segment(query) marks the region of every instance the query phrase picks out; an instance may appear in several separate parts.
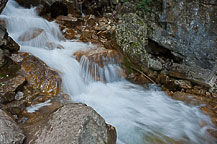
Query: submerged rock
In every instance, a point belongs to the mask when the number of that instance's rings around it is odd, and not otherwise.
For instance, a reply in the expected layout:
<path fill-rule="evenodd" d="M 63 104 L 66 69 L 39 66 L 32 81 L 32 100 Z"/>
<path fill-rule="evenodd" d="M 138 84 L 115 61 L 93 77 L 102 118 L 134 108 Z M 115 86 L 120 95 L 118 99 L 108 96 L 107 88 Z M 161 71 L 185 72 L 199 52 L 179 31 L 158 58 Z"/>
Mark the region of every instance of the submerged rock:
<path fill-rule="evenodd" d="M 85 79 L 91 76 L 94 80 L 107 81 L 107 82 L 117 80 L 123 78 L 121 77 L 125 77 L 125 73 L 123 71 L 120 67 L 120 66 L 123 62 L 123 58 L 116 50 L 112 50 L 101 48 L 94 48 L 96 49 L 91 49 L 87 51 L 79 51 L 73 54 L 77 57 L 75 58 L 81 63 L 83 71 L 85 72 L 84 77 Z"/>
<path fill-rule="evenodd" d="M 29 41 L 37 37 L 44 32 L 44 30 L 39 28 L 31 28 L 29 29 L 25 32 L 19 36 L 18 40 L 21 41 Z"/>
<path fill-rule="evenodd" d="M 3 144 L 23 144 L 25 137 L 25 136 L 22 131 L 16 124 L 14 120 L 9 116 L 8 117 L 7 113 L 0 109 L 0 143 Z"/>
<path fill-rule="evenodd" d="M 40 122 L 35 124 L 24 127 L 24 130 L 27 135 L 27 140 L 26 138 L 25 144 L 30 142 L 36 144 L 51 144 L 49 143 L 56 144 L 70 144 L 68 143 L 77 144 L 116 144 L 116 133 L 115 128 L 105 123 L 104 119 L 91 108 L 82 104 L 67 104 Z"/>
<path fill-rule="evenodd" d="M 86 51 L 79 51 L 73 54 L 75 55 L 77 60 L 80 61 L 80 60 L 82 56 L 86 57 L 89 61 L 98 65 L 101 67 L 104 67 L 105 65 L 112 64 L 119 64 L 123 63 L 123 57 L 115 50 L 100 48 L 95 48 L 97 49 L 93 49 Z"/>

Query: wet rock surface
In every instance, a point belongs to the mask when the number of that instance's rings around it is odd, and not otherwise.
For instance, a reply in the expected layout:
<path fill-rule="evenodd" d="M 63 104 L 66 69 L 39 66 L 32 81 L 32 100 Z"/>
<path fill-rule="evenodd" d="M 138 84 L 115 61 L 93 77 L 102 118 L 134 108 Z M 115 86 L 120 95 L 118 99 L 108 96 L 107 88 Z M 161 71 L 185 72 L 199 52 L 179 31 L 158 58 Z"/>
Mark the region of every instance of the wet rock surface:
<path fill-rule="evenodd" d="M 52 114 L 44 120 L 39 123 L 25 127 L 24 126 L 24 130 L 27 135 L 27 139 L 26 139 L 25 143 L 33 142 L 34 143 L 43 143 L 47 144 L 49 143 L 60 144 L 58 143 L 66 144 L 71 143 L 76 144 L 80 143 L 85 144 L 90 143 L 103 144 L 101 143 L 116 144 L 116 133 L 114 127 L 107 125 L 101 116 L 100 116 L 91 108 L 82 104 L 67 104 Z"/>
<path fill-rule="evenodd" d="M 22 131 L 15 122 L 7 113 L 0 109 L 0 143 L 3 144 L 23 144 L 25 137 L 25 136 Z"/>
<path fill-rule="evenodd" d="M 42 33 L 45 31 L 42 29 L 36 28 L 32 28 L 30 29 L 26 32 L 25 32 L 17 39 L 20 41 L 29 41 L 37 37 Z"/>
<path fill-rule="evenodd" d="M 39 94 L 44 95 L 51 96 L 55 96 L 59 94 L 60 90 L 61 80 L 57 73 L 49 68 L 47 65 L 37 58 L 29 54 L 25 53 L 22 55 L 23 59 L 22 63 L 21 68 L 25 74 L 24 74 L 28 84 L 31 87 L 38 90 Z"/>

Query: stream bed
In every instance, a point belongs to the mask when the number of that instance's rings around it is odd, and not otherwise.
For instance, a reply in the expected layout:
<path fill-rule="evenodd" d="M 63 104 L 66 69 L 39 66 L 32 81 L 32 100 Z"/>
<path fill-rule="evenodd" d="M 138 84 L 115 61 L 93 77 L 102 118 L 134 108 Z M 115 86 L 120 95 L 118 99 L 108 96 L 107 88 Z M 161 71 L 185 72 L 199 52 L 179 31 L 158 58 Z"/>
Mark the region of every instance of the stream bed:
<path fill-rule="evenodd" d="M 155 85 L 149 85 L 148 89 L 138 85 L 129 82 L 121 77 L 117 76 L 117 71 L 120 67 L 116 64 L 110 64 L 104 72 L 106 73 L 106 82 L 98 81 L 94 81 L 89 74 L 84 75 L 85 72 L 82 63 L 79 63 L 75 58 L 74 53 L 81 50 L 89 50 L 98 47 L 90 43 L 84 43 L 66 40 L 59 30 L 59 26 L 54 22 L 50 22 L 38 16 L 35 10 L 35 8 L 27 9 L 20 7 L 15 1 L 10 0 L 0 17 L 6 21 L 7 29 L 10 35 L 21 47 L 21 52 L 28 52 L 42 60 L 50 67 L 58 72 L 62 79 L 64 92 L 71 97 L 72 102 L 79 102 L 84 103 L 92 107 L 104 118 L 106 122 L 116 127 L 118 138 L 117 144 L 155 144 L 163 143 L 170 144 L 174 143 L 205 144 L 215 144 L 217 140 L 207 133 L 207 129 L 214 129 L 211 121 L 209 117 L 201 112 L 198 106 L 187 105 L 180 101 L 174 100 L 168 96 Z M 28 37 L 24 40 L 20 37 L 23 33 L 34 30 L 39 29 L 41 34 L 28 40 Z M 56 47 L 50 49 L 46 44 L 51 43 L 64 46 L 63 50 Z M 34 35 L 30 33 L 29 37 Z"/>

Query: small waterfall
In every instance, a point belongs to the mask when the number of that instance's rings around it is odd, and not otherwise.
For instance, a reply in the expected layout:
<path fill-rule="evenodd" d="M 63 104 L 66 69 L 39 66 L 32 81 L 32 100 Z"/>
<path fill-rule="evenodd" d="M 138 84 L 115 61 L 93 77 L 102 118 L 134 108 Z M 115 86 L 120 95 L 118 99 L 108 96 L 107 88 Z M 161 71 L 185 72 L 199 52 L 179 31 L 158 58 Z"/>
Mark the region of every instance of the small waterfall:
<path fill-rule="evenodd" d="M 14 0 L 9 0 L 9 1 L 0 18 L 5 20 L 7 25 L 7 29 L 10 35 L 21 47 L 21 51 L 30 53 L 39 58 L 52 68 L 58 71 L 63 81 L 63 85 L 65 92 L 69 94 L 73 102 L 81 102 L 91 106 L 101 115 L 105 118 L 106 122 L 115 126 L 118 134 L 118 144 L 154 144 L 163 143 L 170 144 L 178 142 L 193 144 L 215 144 L 216 140 L 206 131 L 214 128 L 209 117 L 201 112 L 197 106 L 189 106 L 180 101 L 173 100 L 158 88 L 156 86 L 150 85 L 149 89 L 145 89 L 141 86 L 133 84 L 119 77 L 117 70 L 121 68 L 116 64 L 109 63 L 103 69 L 95 64 L 91 64 L 92 70 L 95 76 L 91 76 L 89 68 L 90 66 L 90 61 L 83 57 L 79 63 L 74 56 L 74 52 L 90 50 L 93 47 L 97 47 L 92 45 L 78 42 L 72 42 L 64 39 L 58 27 L 58 25 L 53 22 L 49 22 L 44 19 L 39 17 L 35 12 L 35 8 L 27 9 L 20 7 Z M 60 49 L 56 47 L 49 48 L 46 43 L 53 43 L 60 46 L 64 47 Z M 107 82 L 97 81 L 95 82 L 97 75 Z M 25 35 L 26 31 L 30 36 L 22 38 L 22 35 Z M 27 38 L 32 37 L 31 40 Z"/>

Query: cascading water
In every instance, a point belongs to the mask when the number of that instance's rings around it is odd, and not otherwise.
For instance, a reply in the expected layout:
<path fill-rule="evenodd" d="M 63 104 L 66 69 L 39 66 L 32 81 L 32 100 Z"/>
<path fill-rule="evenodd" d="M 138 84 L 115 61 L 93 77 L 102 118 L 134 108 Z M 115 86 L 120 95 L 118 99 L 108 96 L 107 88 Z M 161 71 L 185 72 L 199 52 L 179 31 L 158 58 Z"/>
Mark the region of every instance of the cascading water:
<path fill-rule="evenodd" d="M 91 106 L 101 115 L 105 118 L 106 122 L 115 126 L 118 133 L 118 143 L 120 144 L 167 143 L 165 144 L 180 142 L 192 144 L 213 144 L 217 141 L 207 133 L 207 129 L 213 129 L 212 124 L 209 117 L 200 112 L 199 107 L 185 105 L 183 102 L 174 100 L 169 97 L 163 92 L 153 85 L 147 90 L 140 86 L 131 83 L 122 79 L 114 78 L 118 74 L 114 74 L 117 70 L 111 65 L 109 66 L 113 68 L 109 71 L 111 79 L 108 83 L 92 81 L 84 82 L 82 74 L 85 72 L 81 65 L 75 58 L 73 55 L 76 51 L 91 49 L 94 45 L 69 41 L 65 41 L 58 27 L 58 25 L 53 22 L 49 22 L 39 17 L 36 13 L 34 8 L 28 9 L 21 8 L 15 1 L 10 0 L 0 17 L 6 21 L 8 31 L 10 35 L 15 41 L 19 43 L 23 52 L 28 52 L 39 58 L 52 68 L 59 71 L 63 81 L 63 85 L 65 92 L 69 94 L 73 102 L 81 102 Z M 26 32 L 31 31 L 37 29 L 41 31 L 38 36 L 26 41 L 19 37 Z M 62 45 L 65 49 L 58 49 L 56 45 Z M 53 48 L 48 47 L 47 43 L 53 43 Z"/>

